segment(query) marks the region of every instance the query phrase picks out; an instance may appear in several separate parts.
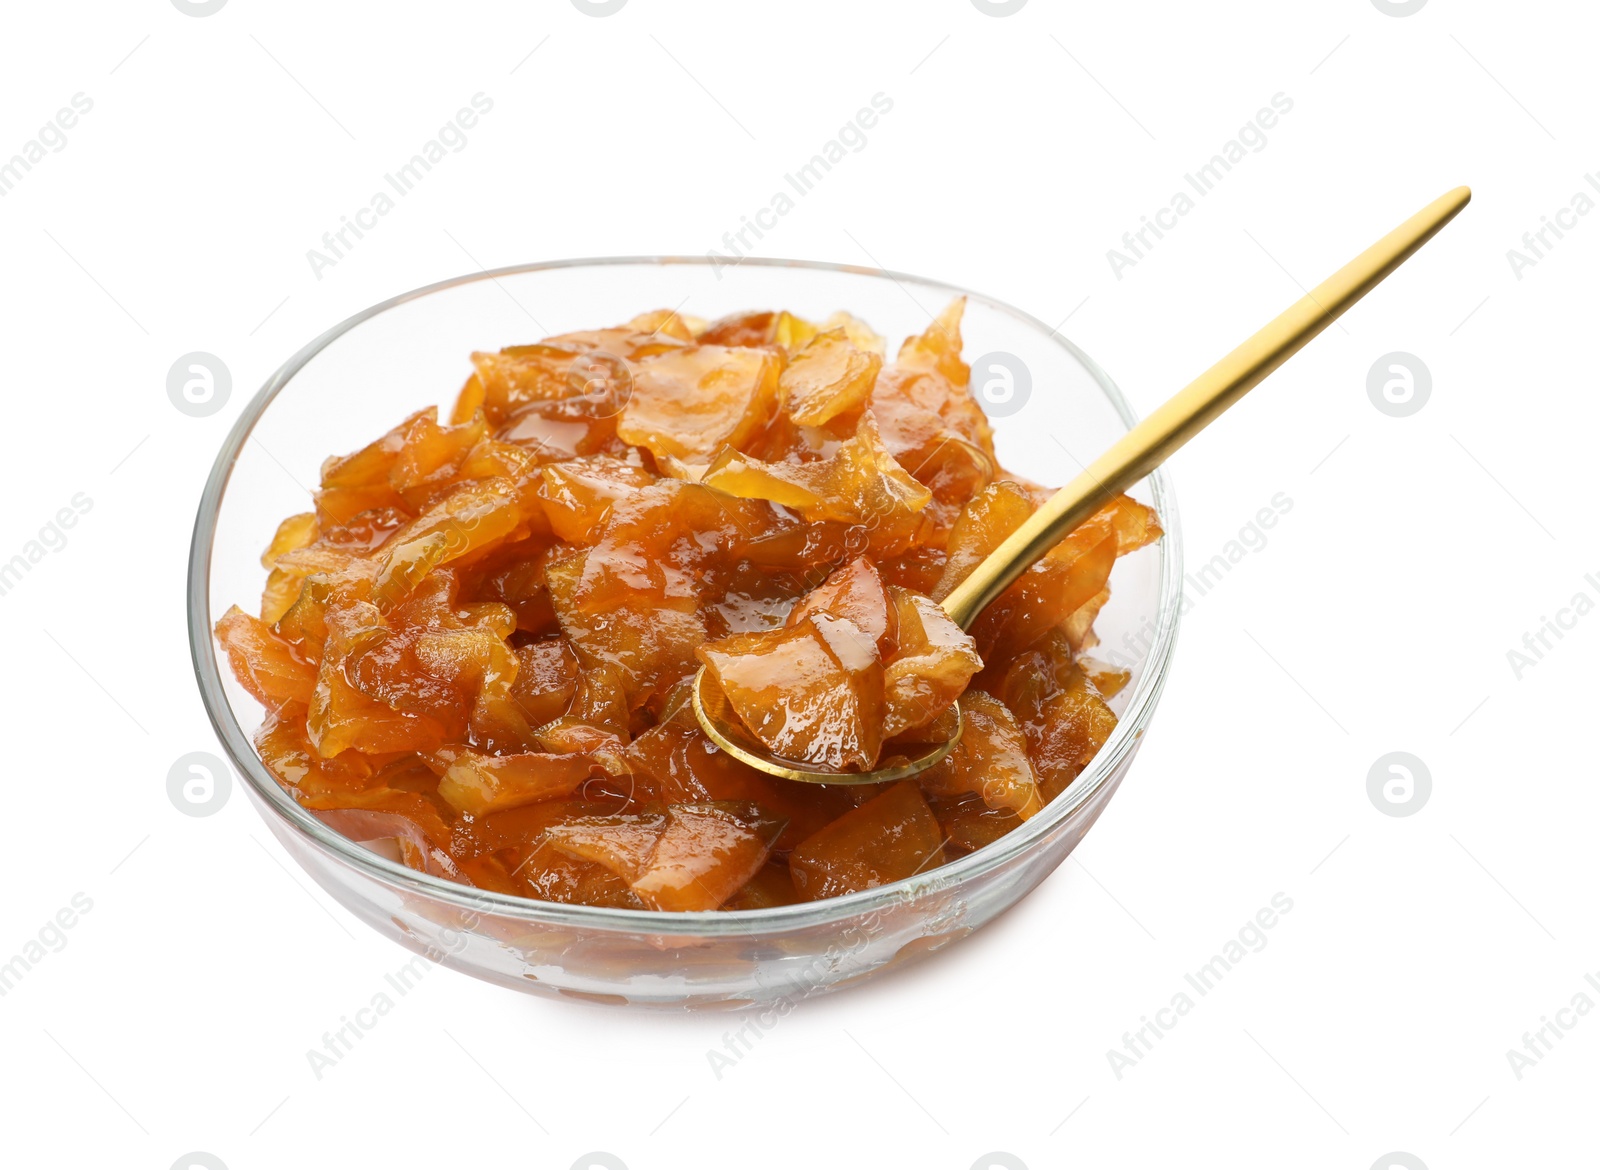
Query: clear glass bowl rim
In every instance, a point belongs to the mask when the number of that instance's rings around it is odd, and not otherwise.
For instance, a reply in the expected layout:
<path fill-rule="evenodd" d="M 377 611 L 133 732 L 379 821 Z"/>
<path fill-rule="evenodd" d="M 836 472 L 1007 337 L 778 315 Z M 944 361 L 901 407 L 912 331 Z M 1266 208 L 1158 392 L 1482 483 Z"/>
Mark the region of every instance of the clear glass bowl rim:
<path fill-rule="evenodd" d="M 469 273 L 413 289 L 356 313 L 309 342 L 277 369 L 246 405 L 224 441 L 205 484 L 195 520 L 188 565 L 187 612 L 192 663 L 208 718 L 234 766 L 268 807 L 318 848 L 374 879 L 478 913 L 490 912 L 526 921 L 612 932 L 718 937 L 800 930 L 877 912 L 924 889 L 947 889 L 1005 866 L 1066 822 L 1115 776 L 1142 738 L 1164 686 L 1176 640 L 1182 592 L 1182 553 L 1176 504 L 1167 470 L 1158 467 L 1148 478 L 1164 531 L 1157 620 L 1144 671 L 1112 735 L 1089 767 L 1046 809 L 989 846 L 924 874 L 852 894 L 793 905 L 750 910 L 677 912 L 617 909 L 539 901 L 451 882 L 386 859 L 329 828 L 287 794 L 259 758 L 226 697 L 212 630 L 209 583 L 212 548 L 221 502 L 236 461 L 260 418 L 300 369 L 335 340 L 386 310 L 457 286 L 524 273 L 586 267 L 642 265 L 710 265 L 713 259 L 699 256 L 620 256 L 536 262 Z M 1058 344 L 1090 374 L 1125 425 L 1131 427 L 1138 419 L 1116 385 L 1090 357 L 1039 319 L 1000 300 L 949 283 L 885 269 L 820 261 L 749 257 L 739 265 L 822 270 L 916 284 L 974 298 L 1033 327 Z"/>

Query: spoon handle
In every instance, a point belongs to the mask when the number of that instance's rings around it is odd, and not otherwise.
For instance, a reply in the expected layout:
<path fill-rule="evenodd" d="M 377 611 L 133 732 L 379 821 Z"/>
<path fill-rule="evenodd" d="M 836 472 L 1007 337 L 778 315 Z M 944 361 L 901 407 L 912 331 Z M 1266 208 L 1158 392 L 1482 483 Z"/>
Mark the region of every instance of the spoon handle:
<path fill-rule="evenodd" d="M 1113 498 L 1130 488 L 1297 352 L 1398 267 L 1457 214 L 1471 200 L 1470 188 L 1461 186 L 1436 199 L 1356 257 L 1142 420 L 1049 500 L 991 553 L 942 603 L 955 623 L 967 629 L 983 609 L 1050 549 Z"/>

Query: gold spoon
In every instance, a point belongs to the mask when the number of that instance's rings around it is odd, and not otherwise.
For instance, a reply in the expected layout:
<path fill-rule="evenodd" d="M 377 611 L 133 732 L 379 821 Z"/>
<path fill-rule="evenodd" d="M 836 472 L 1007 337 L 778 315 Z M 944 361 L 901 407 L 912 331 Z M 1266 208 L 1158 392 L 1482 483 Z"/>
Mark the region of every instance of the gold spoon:
<path fill-rule="evenodd" d="M 1438 198 L 1364 251 L 1137 424 L 1002 542 L 941 604 L 961 628 L 968 629 L 983 609 L 1047 552 L 1103 506 L 1139 481 L 1320 333 L 1414 253 L 1470 202 L 1471 190 L 1463 185 Z M 857 784 L 899 780 L 916 774 L 944 759 L 961 736 L 959 705 L 948 740 L 902 749 L 896 763 L 864 773 L 843 773 L 773 756 L 743 725 L 703 666 L 696 677 L 692 704 L 701 727 L 718 746 L 746 764 L 776 776 L 809 783 Z"/>

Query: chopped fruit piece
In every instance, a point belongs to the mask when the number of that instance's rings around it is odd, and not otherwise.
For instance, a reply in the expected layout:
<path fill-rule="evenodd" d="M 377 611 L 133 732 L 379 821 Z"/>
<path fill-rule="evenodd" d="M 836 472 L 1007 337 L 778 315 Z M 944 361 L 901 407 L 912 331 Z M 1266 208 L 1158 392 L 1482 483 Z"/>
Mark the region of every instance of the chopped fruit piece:
<path fill-rule="evenodd" d="M 1008 810 L 990 808 L 978 796 L 966 795 L 959 798 L 933 801 L 930 805 L 946 838 L 947 847 L 954 853 L 963 854 L 974 852 L 991 844 L 1022 823 L 1016 814 Z"/>
<path fill-rule="evenodd" d="M 544 463 L 602 454 L 624 457 L 632 451 L 617 438 L 617 416 L 631 389 L 631 377 L 618 359 L 590 357 L 585 358 L 581 373 L 588 378 L 585 391 L 565 398 L 535 401 L 515 410 L 497 431 L 498 439 L 525 449 L 531 459 Z"/>
<path fill-rule="evenodd" d="M 790 875 L 787 863 L 768 861 L 744 886 L 737 895 L 723 904 L 723 909 L 736 910 L 761 909 L 793 904 L 801 900 Z"/>
<path fill-rule="evenodd" d="M 723 346 L 758 347 L 771 344 L 774 340 L 780 314 L 768 311 L 728 315 L 711 323 L 701 332 L 697 339 L 700 343 Z"/>
<path fill-rule="evenodd" d="M 882 358 L 887 352 L 887 343 L 885 338 L 878 334 L 866 323 L 842 310 L 834 312 L 817 326 L 818 331 L 840 330 L 855 345 L 860 349 L 877 354 Z"/>
<path fill-rule="evenodd" d="M 883 720 L 883 671 L 873 638 L 845 619 L 818 614 L 779 630 L 766 633 L 736 634 L 700 647 L 698 654 L 744 724 L 779 757 L 841 771 L 869 769 L 876 763 L 881 745 Z"/>
<path fill-rule="evenodd" d="M 1032 514 L 1035 508 L 1025 489 L 1009 481 L 1001 481 L 988 486 L 968 503 L 949 534 L 944 574 L 930 595 L 941 602 L 991 553 Z"/>
<path fill-rule="evenodd" d="M 657 477 L 641 467 L 607 456 L 593 456 L 545 466 L 541 471 L 542 480 L 537 496 L 556 536 L 572 544 L 589 545 L 596 542 L 600 528 L 615 501 L 655 482 Z"/>
<path fill-rule="evenodd" d="M 876 419 L 888 451 L 919 481 L 930 489 L 936 502 L 929 515 L 942 532 L 966 502 L 994 478 L 998 469 L 989 425 L 985 414 L 968 390 L 969 372 L 959 356 L 962 300 L 949 306 L 925 333 L 906 340 L 897 361 L 881 370 L 867 408 Z"/>
<path fill-rule="evenodd" d="M 630 709 L 638 709 L 696 669 L 695 649 L 709 638 L 700 597 L 721 595 L 732 583 L 726 574 L 738 569 L 741 553 L 756 533 L 773 528 L 776 516 L 767 504 L 733 500 L 698 486 L 665 479 L 617 501 L 594 547 L 550 566 L 546 573 L 552 600 L 563 632 L 586 667 L 605 663 L 621 671 Z"/>
<path fill-rule="evenodd" d="M 594 862 L 604 866 L 630 884 L 643 872 L 665 829 L 666 817 L 657 813 L 581 817 L 551 826 L 545 834 L 546 841 L 554 848 L 573 857 Z"/>
<path fill-rule="evenodd" d="M 839 415 L 859 410 L 870 395 L 883 360 L 878 354 L 858 348 L 841 329 L 818 334 L 796 355 L 780 377 L 779 384 L 790 420 L 800 425 L 819 426 Z"/>
<path fill-rule="evenodd" d="M 707 630 L 693 600 L 627 593 L 613 594 L 594 593 L 585 599 L 587 558 L 575 558 L 552 565 L 547 573 L 551 595 L 562 631 L 586 667 L 610 666 L 621 672 L 631 710 L 642 706 L 654 696 L 662 693 L 694 668 L 696 647 L 707 641 Z"/>
<path fill-rule="evenodd" d="M 292 797 L 334 829 L 426 873 L 511 896 L 639 911 L 751 911 L 849 893 L 909 877 L 986 846 L 1032 817 L 1082 773 L 1117 725 L 1109 703 L 1131 675 L 1089 658 L 1115 561 L 1160 537 L 1156 514 L 1127 497 L 1114 500 L 1053 549 L 962 632 L 939 604 L 1051 494 L 1000 466 L 977 387 L 998 375 L 962 360 L 963 300 L 954 301 L 889 359 L 885 339 L 847 312 L 812 321 L 785 310 L 742 312 L 712 322 L 661 308 L 616 325 L 476 354 L 450 414 L 420 410 L 357 451 L 325 461 L 310 509 L 285 519 L 266 546 L 259 617 L 230 608 L 214 633 L 239 683 L 266 711 L 253 740 L 263 762 Z M 693 703 L 698 670 L 706 670 L 705 700 L 749 743 L 812 768 L 848 773 L 901 764 L 956 735 L 959 699 L 961 739 L 941 763 L 902 783 L 797 784 L 746 765 L 702 732 Z"/>
<path fill-rule="evenodd" d="M 476 369 L 475 379 L 482 387 L 482 408 L 490 424 L 498 426 L 523 407 L 583 395 L 594 377 L 592 355 L 598 354 L 622 364 L 637 362 L 682 346 L 684 342 L 661 329 L 644 332 L 624 327 L 555 336 L 538 344 L 508 347 L 494 354 L 476 353 L 471 356 Z M 470 381 L 457 410 L 458 416 L 473 385 Z"/>
<path fill-rule="evenodd" d="M 756 806 L 732 804 L 705 804 L 669 806 L 668 822 L 645 865 L 630 887 L 652 909 L 671 911 L 700 911 L 717 909 L 762 869 L 783 826 L 783 820 L 763 813 Z"/>
<path fill-rule="evenodd" d="M 626 327 L 636 333 L 648 335 L 658 335 L 685 342 L 694 341 L 696 332 L 687 321 L 673 310 L 662 309 L 641 314 L 629 321 Z"/>
<path fill-rule="evenodd" d="M 903 343 L 897 358 L 897 363 L 910 368 L 935 370 L 954 388 L 966 389 L 971 372 L 961 357 L 962 345 L 961 323 L 966 303 L 965 297 L 960 297 L 950 303 L 922 334 L 910 337 Z"/>
<path fill-rule="evenodd" d="M 280 523 L 269 546 L 262 554 L 261 563 L 264 568 L 272 569 L 283 554 L 309 545 L 317 538 L 319 529 L 317 517 L 314 512 L 290 516 Z"/>
<path fill-rule="evenodd" d="M 876 564 L 885 583 L 930 596 L 942 575 L 945 562 L 945 550 L 937 545 L 918 545 L 897 556 L 880 558 Z"/>
<path fill-rule="evenodd" d="M 1075 650 L 1085 650 L 1093 647 L 1098 641 L 1093 629 L 1093 624 L 1099 613 L 1110 597 L 1109 587 L 1103 587 L 1097 594 L 1075 610 L 1057 627 Z"/>
<path fill-rule="evenodd" d="M 450 485 L 470 452 L 487 438 L 487 428 L 481 414 L 462 425 L 442 427 L 428 414 L 414 420 L 388 474 L 389 483 L 406 501 L 408 506 L 421 510 L 440 487 Z"/>
<path fill-rule="evenodd" d="M 722 801 L 750 802 L 788 820 L 775 846 L 786 851 L 854 804 L 845 787 L 802 787 L 761 773 L 723 752 L 702 733 L 690 705 L 687 682 L 673 693 L 657 725 L 635 738 L 625 751 L 637 799 L 689 804 Z"/>
<path fill-rule="evenodd" d="M 616 434 L 624 442 L 647 448 L 653 455 L 691 461 L 706 460 L 725 444 L 738 447 L 764 428 L 776 412 L 781 361 L 771 350 L 703 344 L 647 360 L 634 368 L 632 393 L 618 420 Z"/>
<path fill-rule="evenodd" d="M 309 704 L 315 691 L 317 672 L 315 665 L 302 658 L 291 643 L 280 637 L 265 623 L 245 613 L 235 606 L 230 609 L 217 624 L 217 637 L 224 647 L 236 676 L 254 698 L 268 708 L 278 708 L 288 703 Z"/>
<path fill-rule="evenodd" d="M 470 421 L 473 417 L 483 410 L 486 399 L 486 390 L 482 380 L 475 371 L 465 382 L 451 411 L 449 421 L 453 426 Z"/>
<path fill-rule="evenodd" d="M 970 690 L 962 698 L 962 737 L 947 757 L 917 777 L 925 792 L 932 798 L 955 797 L 969 793 L 978 794 L 989 807 L 1012 812 L 1023 820 L 1033 817 L 1042 807 L 1037 784 L 1029 759 L 1027 741 L 1013 714 L 1001 702 L 982 691 Z"/>
<path fill-rule="evenodd" d="M 401 508 L 386 507 L 359 513 L 342 523 L 320 526 L 316 544 L 326 549 L 337 550 L 347 556 L 364 557 L 383 545 L 392 534 L 412 518 L 410 513 Z M 299 550 L 292 550 L 281 555 L 280 561 L 286 560 Z M 305 555 L 312 555 L 313 549 L 308 548 Z"/>
<path fill-rule="evenodd" d="M 1115 729 L 1116 717 L 1085 673 L 1068 658 L 1052 658 L 1039 650 L 1018 657 L 1006 674 L 1003 695 L 1007 706 L 1014 712 L 1026 736 L 1042 798 L 1047 802 L 1062 792 L 1078 776 Z"/>
<path fill-rule="evenodd" d="M 874 642 L 880 657 L 887 659 L 894 651 L 896 637 L 889 597 L 872 562 L 863 556 L 834 572 L 817 588 L 800 601 L 790 613 L 785 624 L 792 627 L 808 617 L 823 614 L 847 620 Z"/>
<path fill-rule="evenodd" d="M 545 839 L 561 853 L 600 864 L 621 877 L 648 908 L 669 911 L 715 910 L 763 868 L 784 822 L 750 806 L 731 802 L 670 806 L 666 812 L 583 817 L 550 827 Z"/>
<path fill-rule="evenodd" d="M 1077 659 L 1078 664 L 1095 688 L 1105 700 L 1110 700 L 1120 693 L 1131 679 L 1131 672 L 1125 669 L 1119 669 L 1097 659 L 1085 656 Z"/>
<path fill-rule="evenodd" d="M 261 606 L 261 618 L 268 624 L 276 624 L 293 605 L 300 594 L 305 580 L 303 575 L 279 568 L 272 568 L 263 591 Z"/>
<path fill-rule="evenodd" d="M 997 471 L 994 457 L 970 437 L 950 427 L 937 413 L 925 408 L 902 391 L 932 380 L 934 376 L 914 373 L 907 378 L 893 368 L 881 374 L 868 409 L 878 427 L 886 450 L 943 505 L 941 513 L 958 514 L 961 505 L 990 483 Z"/>
<path fill-rule="evenodd" d="M 532 643 L 517 649 L 518 671 L 511 689 L 512 698 L 517 702 L 529 724 L 536 727 L 548 723 L 564 714 L 570 705 L 578 683 L 578 662 L 569 645 L 563 639 L 555 638 Z"/>
<path fill-rule="evenodd" d="M 499 756 L 481 756 L 474 753 L 464 753 L 452 763 L 438 784 L 439 796 L 461 812 L 477 817 L 535 802 L 572 795 L 585 780 L 599 771 L 596 763 L 584 756 L 533 753 Z"/>
<path fill-rule="evenodd" d="M 732 314 L 702 326 L 695 339 L 702 343 L 745 347 L 778 346 L 792 354 L 805 346 L 818 333 L 818 326 L 787 311 L 774 312 L 762 311 Z M 830 320 L 830 326 L 843 324 L 848 315 L 835 313 Z M 853 322 L 869 336 L 874 336 L 858 322 Z"/>
<path fill-rule="evenodd" d="M 535 734 L 546 750 L 561 752 L 607 752 L 613 756 L 628 742 L 630 719 L 622 679 L 617 669 L 602 664 L 580 671 L 566 714 L 539 727 Z"/>
<path fill-rule="evenodd" d="M 984 659 L 1008 660 L 1029 647 L 1052 628 L 1069 622 L 1080 608 L 1094 603 L 1106 586 L 1115 558 L 1154 540 L 1161 533 L 1151 510 L 1123 495 L 1105 506 L 1032 566 L 981 614 L 971 630 Z M 942 599 L 1032 514 L 1035 505 L 1022 487 L 1004 482 L 991 485 L 969 504 L 951 531 L 947 565 L 933 596 Z"/>
<path fill-rule="evenodd" d="M 402 710 L 379 698 L 372 698 L 352 682 L 351 672 L 357 673 L 368 651 L 379 651 L 372 659 L 374 668 L 392 664 L 393 670 L 369 672 L 367 686 L 381 688 L 386 676 L 397 677 L 402 668 L 396 656 L 383 652 L 399 649 L 377 609 L 369 602 L 358 602 L 330 607 L 324 616 L 328 632 L 306 723 L 312 740 L 320 755 L 331 758 L 351 748 L 372 755 L 406 751 L 431 752 L 443 743 L 445 729 L 431 714 L 415 709 Z M 449 701 L 442 687 L 426 676 L 400 676 L 406 694 L 436 713 Z"/>
<path fill-rule="evenodd" d="M 356 797 L 375 786 L 375 769 L 365 757 L 355 752 L 332 758 L 321 757 L 310 742 L 306 726 L 306 713 L 303 708 L 287 707 L 269 712 L 253 737 L 253 742 L 264 764 L 299 801 L 309 807 L 315 802 L 326 802 L 339 796 Z"/>
<path fill-rule="evenodd" d="M 447 849 L 448 834 L 438 837 L 426 827 L 431 822 L 439 822 L 438 814 L 415 816 L 403 812 L 374 808 L 342 808 L 317 811 L 315 815 L 330 828 L 358 842 L 394 841 L 398 847 L 401 861 L 410 868 L 442 877 L 459 880 L 462 872 Z M 427 802 L 414 798 L 419 806 L 425 807 Z"/>
<path fill-rule="evenodd" d="M 703 485 L 743 499 L 769 500 L 797 512 L 809 522 L 837 521 L 864 529 L 866 545 L 878 552 L 903 550 L 919 529 L 921 512 L 931 497 L 929 491 L 909 475 L 885 449 L 871 415 L 863 415 L 853 436 L 839 444 L 831 457 L 805 462 L 764 462 L 744 455 L 732 446 L 725 447 L 700 478 Z"/>
<path fill-rule="evenodd" d="M 492 418 L 502 419 L 513 409 L 528 402 L 562 398 L 573 392 L 566 373 L 582 351 L 576 349 L 547 344 L 534 346 L 521 346 L 495 353 L 473 353 L 472 360 L 476 369 L 475 380 L 482 387 L 483 407 Z"/>
<path fill-rule="evenodd" d="M 320 523 L 333 526 L 346 525 L 365 512 L 405 507 L 405 500 L 390 486 L 385 482 L 354 487 L 320 488 L 312 495 Z"/>
<path fill-rule="evenodd" d="M 987 456 L 993 457 L 992 432 L 984 412 L 969 391 L 970 370 L 960 357 L 960 321 L 965 301 L 955 301 L 922 334 L 906 339 L 894 364 L 886 367 L 874 390 L 874 405 L 896 401 L 930 415 L 956 435 L 964 438 Z"/>
<path fill-rule="evenodd" d="M 470 590 L 486 600 L 494 600 L 505 604 L 515 616 L 517 630 L 529 635 L 540 636 L 556 633 L 557 621 L 547 586 L 546 571 L 549 561 L 569 555 L 570 551 L 566 546 L 551 542 L 548 537 L 535 534 L 522 541 L 508 541 L 475 562 L 465 576 Z"/>
<path fill-rule="evenodd" d="M 463 483 L 440 502 L 394 536 L 386 546 L 374 584 L 373 598 L 382 607 L 397 603 L 412 592 L 432 572 L 506 538 L 517 526 L 519 518 L 515 488 L 503 478 Z"/>
<path fill-rule="evenodd" d="M 958 628 L 941 607 L 925 596 L 892 586 L 889 592 L 894 605 L 897 653 L 886 669 L 884 734 L 887 739 L 926 725 L 952 704 L 982 666 L 971 639 Z"/>
<path fill-rule="evenodd" d="M 413 414 L 372 443 L 349 455 L 325 459 L 321 471 L 321 487 L 327 489 L 371 487 L 386 484 L 414 423 L 422 419 L 435 417 L 436 409 L 429 408 Z"/>
<path fill-rule="evenodd" d="M 620 909 L 642 910 L 644 905 L 619 876 L 602 866 L 568 857 L 554 849 L 534 846 L 518 848 L 514 851 L 520 858 L 513 867 L 513 874 L 519 884 L 519 894 L 542 901 Z"/>
<path fill-rule="evenodd" d="M 788 354 L 792 355 L 806 346 L 815 336 L 819 328 L 812 323 L 783 310 L 778 315 L 773 331 L 772 342 L 785 349 Z"/>
<path fill-rule="evenodd" d="M 839 818 L 798 845 L 788 858 L 795 889 L 807 900 L 837 896 L 894 882 L 941 864 L 943 836 L 937 820 L 914 781 L 903 781 Z"/>

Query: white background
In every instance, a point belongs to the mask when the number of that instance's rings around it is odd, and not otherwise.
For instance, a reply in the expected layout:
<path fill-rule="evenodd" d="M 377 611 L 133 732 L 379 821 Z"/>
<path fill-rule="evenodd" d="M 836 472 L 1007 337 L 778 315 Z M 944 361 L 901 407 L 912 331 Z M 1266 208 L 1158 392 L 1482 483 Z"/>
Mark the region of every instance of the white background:
<path fill-rule="evenodd" d="M 1587 484 L 1597 412 L 1592 333 L 1600 216 L 1591 215 L 1518 279 L 1505 255 L 1597 172 L 1593 6 L 1436 0 L 1400 19 L 1363 0 L 1030 4 L 1000 19 L 964 0 L 786 5 L 635 0 L 603 20 L 560 0 L 469 5 L 236 0 L 200 19 L 163 0 L 9 6 L 0 83 L 0 160 L 81 92 L 94 108 L 0 203 L 8 422 L 0 561 L 81 492 L 94 506 L 0 603 L 8 754 L 0 960 L 19 951 L 80 891 L 94 906 L 0 1002 L 6 1164 L 165 1167 L 196 1149 L 228 1166 L 567 1165 L 597 1149 L 635 1169 L 839 1164 L 966 1168 L 992 1150 L 1022 1165 L 1367 1167 L 1394 1150 L 1432 1168 L 1572 1164 L 1592 1146 L 1600 1014 L 1586 1017 L 1518 1080 L 1505 1056 L 1598 972 L 1593 728 L 1598 617 L 1587 616 L 1518 680 L 1506 655 L 1600 571 Z M 589 254 L 705 253 L 878 91 L 894 110 L 762 243 L 762 253 L 881 265 L 969 285 L 1058 322 L 1147 410 L 1372 239 L 1447 188 L 1469 182 L 1475 202 L 1443 235 L 1173 464 L 1191 567 L 1215 554 L 1279 491 L 1293 510 L 1187 617 L 1163 706 L 1127 784 L 1072 861 L 997 925 L 910 973 L 802 1005 L 719 1079 L 706 1058 L 736 1019 L 634 1012 L 527 998 L 437 969 L 320 1082 L 305 1057 L 409 958 L 336 907 L 289 864 L 240 793 L 209 819 L 180 816 L 164 791 L 168 767 L 187 751 L 217 751 L 191 680 L 182 573 L 195 501 L 217 445 L 245 400 L 282 359 L 332 322 L 398 291 L 479 267 Z M 318 280 L 305 254 L 478 91 L 494 110 L 394 213 Z M 1148 256 L 1116 279 L 1105 254 L 1278 92 L 1294 109 Z M 1105 1056 L 1280 890 L 1295 906 L 1252 954 L 1120 1080 Z M 217 353 L 233 372 L 233 399 L 212 418 L 187 418 L 167 401 L 167 368 L 193 349 Z M 1384 816 L 1367 797 L 1368 767 L 1396 749 L 1427 762 L 1433 795 L 1415 816 Z M 1411 418 L 1381 414 L 1365 393 L 1369 367 L 1398 349 L 1432 370 L 1432 398 Z"/>

